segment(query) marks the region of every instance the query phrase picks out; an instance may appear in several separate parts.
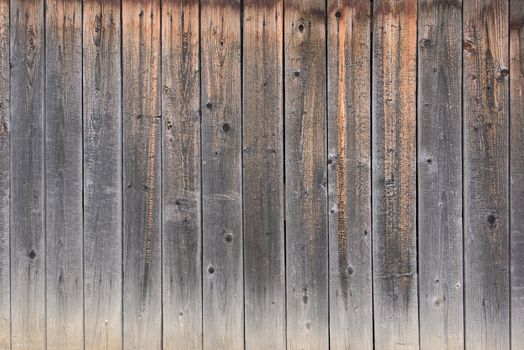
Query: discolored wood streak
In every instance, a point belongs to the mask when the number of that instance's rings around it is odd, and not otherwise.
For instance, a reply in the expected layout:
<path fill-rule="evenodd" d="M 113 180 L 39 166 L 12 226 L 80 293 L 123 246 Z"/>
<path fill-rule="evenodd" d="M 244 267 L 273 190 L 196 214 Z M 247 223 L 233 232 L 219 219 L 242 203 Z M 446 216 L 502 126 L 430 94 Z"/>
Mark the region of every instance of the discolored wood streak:
<path fill-rule="evenodd" d="M 464 60 L 463 98 L 464 186 L 464 235 L 465 291 L 465 342 L 467 350 L 509 349 L 509 283 L 508 190 L 509 98 L 507 66 L 509 65 L 508 54 L 508 1 L 500 0 L 478 2 L 471 0 L 464 0 L 463 35 L 465 42 L 463 54 Z"/>
<path fill-rule="evenodd" d="M 285 320 L 285 303 L 284 199 L 283 109 L 283 0 L 265 1 L 250 0 L 244 2 L 243 63 L 243 185 L 245 280 L 245 304 L 246 316 L 245 325 L 246 349 L 284 349 L 286 343 Z"/>
<path fill-rule="evenodd" d="M 163 148 L 162 227 L 163 269 L 163 349 L 202 349 L 202 342 L 201 232 L 200 167 L 200 109 L 199 34 L 199 3 L 195 0 L 184 1 L 171 0 L 162 2 L 162 122 Z"/>
<path fill-rule="evenodd" d="M 241 127 L 241 35 L 240 3 L 236 0 L 203 0 L 201 4 L 201 70 L 202 152 L 203 238 L 203 319 L 204 349 L 233 349 L 242 348 L 244 344 L 243 266 L 242 198 Z"/>
<path fill-rule="evenodd" d="M 524 46 L 524 0 L 512 0 L 510 4 L 510 20 L 509 24 L 510 38 L 510 113 L 511 117 L 510 134 L 510 194 L 511 252 L 511 348 L 516 349 L 524 347 L 524 171 Z"/>
<path fill-rule="evenodd" d="M 161 349 L 161 221 L 160 198 L 161 126 L 160 84 L 161 80 L 160 63 L 160 5 L 158 0 L 144 1 L 123 1 L 122 6 L 122 26 L 123 100 L 127 102 L 123 103 L 123 177 L 124 185 L 123 200 L 124 260 L 123 323 L 124 349 L 146 348 L 151 349 Z"/>
<path fill-rule="evenodd" d="M 85 350 L 110 350 L 122 348 L 122 182 L 122 133 L 121 89 L 120 0 L 85 0 L 83 4 L 83 122 L 84 212 L 84 318 Z"/>
<path fill-rule="evenodd" d="M 419 4 L 418 37 L 418 165 L 419 289 L 420 345 L 421 349 L 449 349 L 458 350 L 464 348 L 463 291 L 462 172 L 462 127 L 461 123 L 462 65 L 462 10 L 461 2 L 422 0 Z"/>
<path fill-rule="evenodd" d="M 327 221 L 326 110 L 325 2 L 316 0 L 308 2 L 290 0 L 285 3 L 284 45 L 285 49 L 285 121 L 286 227 L 287 321 L 287 348 L 291 350 L 307 348 L 321 349 L 328 348 L 328 242 Z"/>
<path fill-rule="evenodd" d="M 46 82 L 45 125 L 46 143 L 45 147 L 46 231 L 46 310 L 47 322 L 46 331 L 47 349 L 60 350 L 83 349 L 83 264 L 82 181 L 82 87 L 81 83 L 82 77 L 82 1 L 60 0 L 48 0 L 46 14 Z"/>
<path fill-rule="evenodd" d="M 371 41 L 370 24 L 371 7 L 369 1 L 359 1 L 352 3 L 345 1 L 329 1 L 328 6 L 328 53 L 327 57 L 328 71 L 328 149 L 329 206 L 330 258 L 330 348 L 335 349 L 371 349 L 373 344 L 372 323 L 371 266 L 371 194 L 370 149 L 370 45 Z"/>
<path fill-rule="evenodd" d="M 373 255 L 375 345 L 376 349 L 418 349 L 418 315 L 416 253 L 416 69 L 416 50 L 417 4 L 415 0 L 382 0 L 374 3 L 373 58 L 372 90 L 373 116 L 372 144 L 373 156 Z"/>
<path fill-rule="evenodd" d="M 10 112 L 12 117 L 10 136 L 11 143 L 10 200 L 11 288 L 11 349 L 16 350 L 34 350 L 45 349 L 46 344 L 45 333 L 46 322 L 45 309 L 45 257 L 44 148 L 44 68 L 45 62 L 44 39 L 44 2 L 39 0 L 18 1 L 12 0 L 10 8 L 10 59 L 11 63 Z"/>
<path fill-rule="evenodd" d="M 0 56 L 0 349 L 10 349 L 10 334 L 11 328 L 10 307 L 10 202 L 9 198 L 10 190 L 10 110 L 10 95 L 9 97 L 10 86 L 9 33 L 9 0 L 2 0 L 0 3 L 0 52 L 3 52 Z"/>

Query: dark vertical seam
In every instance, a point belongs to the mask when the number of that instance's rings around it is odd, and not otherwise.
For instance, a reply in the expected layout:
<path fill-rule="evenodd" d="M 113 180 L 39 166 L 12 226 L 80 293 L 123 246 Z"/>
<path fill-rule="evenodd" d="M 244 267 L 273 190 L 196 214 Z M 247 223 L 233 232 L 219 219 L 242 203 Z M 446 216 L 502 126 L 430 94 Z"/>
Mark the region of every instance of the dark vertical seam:
<path fill-rule="evenodd" d="M 325 127 L 324 134 L 324 158 L 323 156 L 326 181 L 324 188 L 325 194 L 325 211 L 324 215 L 325 221 L 325 240 L 326 244 L 325 247 L 327 254 L 326 268 L 327 288 L 327 333 L 328 349 L 331 348 L 331 319 L 330 274 L 330 253 L 329 244 L 330 240 L 329 217 L 329 171 L 327 161 L 329 150 L 328 139 L 329 141 L 329 116 L 328 89 L 329 82 L 328 67 L 328 5 L 328 0 L 324 0 L 324 71 L 325 75 L 324 79 L 324 99 L 325 103 L 324 112 Z"/>
<path fill-rule="evenodd" d="M 241 206 L 240 204 L 241 211 L 240 215 L 241 225 L 242 255 L 241 253 L 242 265 L 242 297 L 243 301 L 242 306 L 243 341 L 243 346 L 246 350 L 246 335 L 245 318 L 246 320 L 245 307 L 246 302 L 245 293 L 245 261 L 244 257 L 245 253 L 244 220 L 244 170 L 243 172 L 244 163 L 243 151 L 244 143 L 244 74 L 243 70 L 244 66 L 244 10 L 245 0 L 240 0 L 240 16 L 239 20 L 240 30 L 240 161 L 241 197 Z"/>
<path fill-rule="evenodd" d="M 509 296 L 508 294 L 509 330 L 509 349 L 512 350 L 512 273 L 512 232 L 511 225 L 512 221 L 511 180 L 511 134 L 511 74 L 508 74 L 508 84 L 507 88 L 508 94 L 507 110 L 508 114 L 507 127 L 507 135 L 508 139 L 507 150 L 508 154 L 507 165 L 507 187 L 508 223 L 508 241 L 507 245 L 508 249 L 508 288 Z M 511 0 L 508 0 L 507 16 L 508 22 L 507 32 L 508 34 L 508 68 L 511 73 L 511 32 L 509 25 L 511 22 Z"/>
<path fill-rule="evenodd" d="M 415 211 L 415 228 L 416 240 L 415 238 L 416 246 L 416 277 L 417 299 L 417 327 L 418 349 L 421 349 L 421 329 L 420 322 L 421 318 L 420 301 L 420 254 L 419 237 L 420 233 L 419 210 L 419 152 L 418 148 L 419 144 L 419 90 L 418 86 L 419 76 L 419 51 L 418 47 L 419 37 L 420 16 L 418 2 L 417 0 L 416 30 L 415 51 L 416 56 L 415 73 L 415 162 L 415 204 L 416 202 Z"/>
<path fill-rule="evenodd" d="M 370 150 L 369 156 L 370 168 L 369 176 L 370 184 L 370 220 L 369 235 L 371 251 L 370 253 L 371 273 L 371 309 L 372 313 L 371 317 L 372 329 L 372 348 L 375 349 L 375 315 L 374 280 L 374 227 L 373 220 L 374 216 L 373 205 L 373 141 L 373 101 L 374 103 L 373 94 L 373 66 L 374 58 L 373 60 L 374 48 L 374 9 L 375 5 L 374 0 L 370 0 L 370 12 L 369 31 L 370 29 L 369 37 L 370 41 L 369 54 L 370 59 L 369 72 L 369 88 L 371 93 L 371 97 L 369 102 L 370 106 L 369 120 L 370 124 L 369 150 Z"/>

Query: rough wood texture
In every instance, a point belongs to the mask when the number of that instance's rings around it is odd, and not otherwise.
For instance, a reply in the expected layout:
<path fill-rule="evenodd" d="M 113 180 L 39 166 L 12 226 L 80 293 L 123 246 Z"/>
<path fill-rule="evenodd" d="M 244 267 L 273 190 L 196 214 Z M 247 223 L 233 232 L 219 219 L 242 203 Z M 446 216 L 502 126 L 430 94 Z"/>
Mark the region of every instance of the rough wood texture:
<path fill-rule="evenodd" d="M 46 119 L 46 143 L 45 147 L 46 171 L 46 283 L 47 349 L 66 350 L 83 349 L 83 281 L 82 166 L 82 85 L 78 82 L 82 81 L 82 5 L 80 1 L 62 0 L 48 0 L 47 4 L 46 17 L 46 101 L 45 105 Z"/>
<path fill-rule="evenodd" d="M 372 135 L 373 203 L 373 257 L 375 348 L 379 350 L 410 349 L 419 349 L 416 250 L 416 56 L 417 4 L 415 0 L 380 0 L 374 2 L 372 97 L 373 105 Z"/>
<path fill-rule="evenodd" d="M 45 231 L 44 156 L 44 71 L 45 62 L 44 41 L 44 2 L 39 0 L 18 1 L 12 0 L 10 10 L 11 30 L 10 34 L 11 80 L 11 173 L 11 199 L 10 203 L 11 221 L 10 233 L 11 245 L 11 328 L 12 350 L 37 350 L 46 348 L 45 281 Z"/>
<path fill-rule="evenodd" d="M 328 2 L 328 121 L 328 145 L 329 213 L 330 301 L 330 349 L 373 349 L 373 328 L 372 301 L 371 244 L 371 211 L 370 96 L 370 83 L 371 63 L 370 59 L 371 37 L 371 3 L 366 0 L 350 3 L 344 0 L 333 0 Z"/>
<path fill-rule="evenodd" d="M 201 4 L 201 35 L 202 99 L 201 103 L 202 117 L 202 174 L 203 208 L 203 304 L 205 311 L 203 317 L 204 341 L 204 349 L 231 349 L 242 348 L 244 344 L 243 333 L 244 316 L 243 312 L 242 201 L 241 136 L 241 79 L 240 2 L 236 0 L 203 0 Z"/>
<path fill-rule="evenodd" d="M 245 322 L 246 349 L 284 349 L 286 344 L 285 311 L 285 250 L 284 219 L 283 104 L 283 1 L 278 0 L 265 2 L 254 0 L 244 1 L 243 70 L 243 193 L 244 223 L 245 311 L 247 316 Z"/>
<path fill-rule="evenodd" d="M 435 0 L 419 0 L 418 24 L 418 167 L 418 228 L 419 292 L 420 346 L 421 350 L 438 349 L 460 350 L 464 348 L 463 301 L 463 248 L 462 213 L 462 130 L 461 116 L 462 100 L 462 11 L 461 2 L 447 2 Z"/>
<path fill-rule="evenodd" d="M 124 319 L 124 349 L 161 349 L 161 224 L 161 122 L 160 85 L 161 81 L 160 60 L 160 4 L 158 0 L 123 1 L 122 11 L 123 117 L 123 186 L 124 278 L 123 297 Z"/>
<path fill-rule="evenodd" d="M 463 49 L 464 59 L 463 111 L 464 139 L 464 236 L 466 349 L 484 350 L 493 349 L 502 350 L 509 349 L 509 285 L 508 192 L 508 146 L 509 142 L 508 87 L 508 1 L 504 0 L 464 0 L 464 35 Z"/>
<path fill-rule="evenodd" d="M 163 287 L 163 349 L 202 349 L 201 228 L 200 153 L 200 112 L 199 33 L 199 2 L 195 0 L 169 0 L 162 3 L 162 76 L 163 145 L 162 196 L 163 207 L 162 211 Z"/>
<path fill-rule="evenodd" d="M 309 348 L 314 349 L 325 349 L 329 347 L 328 332 L 328 260 L 327 194 L 326 85 L 326 70 L 325 5 L 324 1 L 315 0 L 308 2 L 290 0 L 285 3 L 285 32 L 284 36 L 285 48 L 285 95 L 286 213 L 287 332 L 287 346 L 288 350 Z"/>
<path fill-rule="evenodd" d="M 9 0 L 2 0 L 0 3 L 0 349 L 10 349 L 10 333 L 11 329 L 10 308 L 10 256 L 9 241 L 10 203 L 9 199 L 10 191 L 10 121 L 9 104 L 10 98 L 9 94 L 10 90 L 9 81 L 10 81 L 9 36 Z"/>
<path fill-rule="evenodd" d="M 524 0 L 511 0 L 510 5 L 510 20 L 509 24 L 510 36 L 510 109 L 511 123 L 510 128 L 511 132 L 510 139 L 510 175 L 511 239 L 511 341 L 511 349 L 517 349 L 524 348 Z"/>
<path fill-rule="evenodd" d="M 120 2 L 116 0 L 88 0 L 83 2 L 83 66 L 84 166 L 84 256 L 85 350 L 114 350 L 122 348 L 122 180 L 121 91 L 120 39 Z"/>

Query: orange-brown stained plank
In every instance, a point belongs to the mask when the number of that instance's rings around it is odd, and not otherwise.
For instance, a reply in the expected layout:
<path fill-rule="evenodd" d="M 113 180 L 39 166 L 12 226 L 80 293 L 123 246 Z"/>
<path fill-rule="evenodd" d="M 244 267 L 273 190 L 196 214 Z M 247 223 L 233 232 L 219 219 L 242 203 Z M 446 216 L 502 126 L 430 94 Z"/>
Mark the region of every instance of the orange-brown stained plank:
<path fill-rule="evenodd" d="M 284 349 L 286 340 L 285 327 L 285 309 L 284 192 L 283 172 L 284 166 L 283 141 L 283 0 L 268 1 L 248 0 L 244 2 L 243 71 L 243 167 L 244 171 L 243 182 L 245 285 L 245 302 L 246 318 L 245 323 L 246 349 Z"/>
<path fill-rule="evenodd" d="M 161 119 L 160 90 L 161 77 L 160 66 L 160 4 L 158 0 L 143 0 L 139 1 L 122 1 L 122 36 L 123 132 L 123 226 L 124 240 L 123 325 L 124 349 L 161 349 L 161 208 L 160 204 L 161 186 L 160 180 L 161 170 Z"/>
<path fill-rule="evenodd" d="M 10 50 L 11 68 L 10 113 L 17 118 L 11 118 L 11 170 L 10 203 L 11 275 L 11 349 L 16 350 L 40 350 L 46 347 L 45 329 L 46 325 L 45 308 L 45 248 L 44 157 L 44 67 L 45 63 L 44 40 L 44 2 L 40 0 L 32 0 L 24 1 L 12 0 L 10 8 Z"/>
<path fill-rule="evenodd" d="M 244 346 L 243 281 L 243 238 L 242 227 L 241 108 L 241 8 L 239 0 L 203 0 L 201 4 L 201 67 L 202 155 L 203 237 L 203 325 L 204 349 L 240 349 Z"/>
<path fill-rule="evenodd" d="M 10 44 L 9 39 L 9 0 L 2 0 L 0 3 L 0 111 L 0 349 L 10 349 L 10 331 L 11 327 L 10 314 L 10 253 L 9 245 L 10 241 L 9 221 L 10 201 L 9 203 L 10 185 L 10 115 L 9 111 L 10 105 L 10 69 L 9 48 Z"/>
<path fill-rule="evenodd" d="M 463 103 L 464 187 L 464 237 L 465 291 L 465 341 L 467 350 L 509 349 L 510 344 L 509 331 L 509 277 L 508 184 L 509 109 L 508 0 L 465 0 L 463 20 Z"/>
<path fill-rule="evenodd" d="M 419 280 L 420 348 L 426 350 L 438 348 L 444 350 L 458 350 L 464 348 L 463 295 L 462 202 L 462 134 L 461 115 L 462 98 L 462 1 L 419 0 L 418 38 L 418 191 Z"/>
<path fill-rule="evenodd" d="M 379 0 L 374 3 L 372 98 L 373 108 L 372 132 L 373 204 L 373 258 L 375 347 L 379 350 L 386 349 L 418 349 L 418 316 L 416 250 L 416 58 L 417 6 L 416 0 Z"/>
<path fill-rule="evenodd" d="M 88 0 L 83 2 L 83 66 L 84 196 L 84 292 L 85 314 L 84 322 L 85 350 L 122 350 L 122 176 L 121 91 L 120 0 Z"/>
<path fill-rule="evenodd" d="M 348 2 L 343 0 L 333 0 L 328 2 L 328 158 L 329 183 L 330 281 L 330 349 L 373 349 L 371 243 L 371 148 L 370 128 L 371 114 L 370 110 L 371 36 L 371 3 L 367 1 Z"/>
<path fill-rule="evenodd" d="M 83 273 L 82 170 L 82 2 L 77 0 L 48 0 L 46 4 L 46 84 L 45 125 L 46 143 L 45 147 L 46 165 L 46 267 L 46 308 L 47 326 L 46 330 L 47 350 L 64 350 L 83 349 Z"/>
<path fill-rule="evenodd" d="M 524 0 L 511 0 L 510 5 L 510 20 L 509 24 L 510 36 L 510 107 L 511 122 L 510 129 L 511 134 L 510 138 L 511 142 L 510 164 L 511 232 L 511 340 L 511 349 L 517 349 L 524 348 Z"/>
<path fill-rule="evenodd" d="M 162 2 L 162 67 L 163 153 L 162 224 L 163 240 L 163 350 L 190 349 L 202 349 L 201 232 L 200 167 L 200 109 L 199 36 L 199 2 L 195 0 L 182 1 L 176 0 L 168 0 Z"/>
<path fill-rule="evenodd" d="M 326 76 L 325 1 L 315 0 L 306 2 L 290 0 L 285 3 L 284 43 L 285 49 L 285 116 L 286 232 L 287 313 L 287 346 L 289 350 L 309 348 L 314 349 L 325 349 L 329 347 L 328 334 L 328 246 L 327 203 Z"/>

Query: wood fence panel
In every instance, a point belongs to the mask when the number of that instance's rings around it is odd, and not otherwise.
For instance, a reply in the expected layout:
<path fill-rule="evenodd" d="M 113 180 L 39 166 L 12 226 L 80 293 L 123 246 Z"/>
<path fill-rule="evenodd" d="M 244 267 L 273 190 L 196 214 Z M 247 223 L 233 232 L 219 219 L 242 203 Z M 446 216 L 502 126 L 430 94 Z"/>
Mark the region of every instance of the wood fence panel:
<path fill-rule="evenodd" d="M 484 350 L 491 349 L 504 350 L 510 347 L 509 328 L 509 285 L 508 178 L 509 113 L 508 83 L 509 79 L 508 56 L 508 0 L 480 1 L 465 0 L 463 28 L 464 36 L 463 48 L 464 54 L 463 104 L 464 184 L 464 236 L 466 349 Z"/>

